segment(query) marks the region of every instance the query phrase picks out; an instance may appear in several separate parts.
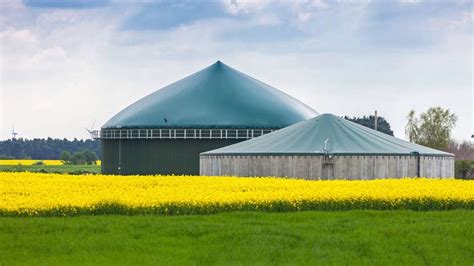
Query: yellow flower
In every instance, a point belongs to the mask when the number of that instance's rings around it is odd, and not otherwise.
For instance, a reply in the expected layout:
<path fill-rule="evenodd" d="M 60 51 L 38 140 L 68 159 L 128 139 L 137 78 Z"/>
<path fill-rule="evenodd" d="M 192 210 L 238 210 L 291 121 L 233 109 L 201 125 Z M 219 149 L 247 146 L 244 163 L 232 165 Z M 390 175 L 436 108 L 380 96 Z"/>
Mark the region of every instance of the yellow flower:
<path fill-rule="evenodd" d="M 64 164 L 63 161 L 59 160 L 18 160 L 14 159 L 16 160 L 0 160 L 0 165 L 32 165 L 39 162 L 42 162 L 43 165 L 62 165 Z M 101 165 L 101 161 L 97 159 L 96 164 L 100 166 Z"/>
<path fill-rule="evenodd" d="M 277 211 L 364 209 L 400 209 L 431 210 L 461 208 L 474 209 L 474 181 L 447 179 L 386 179 L 367 181 L 311 181 L 295 179 L 273 178 L 250 178 L 195 176 L 120 176 L 98 175 L 73 175 L 26 173 L 0 173 L 0 215 L 62 215 L 114 213 L 119 214 L 147 213 L 168 214 L 213 213 L 223 211 L 248 210 Z"/>
<path fill-rule="evenodd" d="M 63 163 L 62 161 L 58 160 L 0 160 L 0 165 L 32 165 L 38 162 L 42 162 L 45 165 L 62 165 Z"/>

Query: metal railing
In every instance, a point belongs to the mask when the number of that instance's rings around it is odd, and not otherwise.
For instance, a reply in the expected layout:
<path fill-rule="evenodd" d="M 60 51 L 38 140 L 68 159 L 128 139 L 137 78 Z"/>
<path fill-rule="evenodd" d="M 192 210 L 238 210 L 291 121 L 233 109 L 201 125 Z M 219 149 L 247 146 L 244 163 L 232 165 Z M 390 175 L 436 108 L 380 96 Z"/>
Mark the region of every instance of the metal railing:
<path fill-rule="evenodd" d="M 272 132 L 276 129 L 102 129 L 94 135 L 96 139 L 249 139 L 267 134 Z"/>

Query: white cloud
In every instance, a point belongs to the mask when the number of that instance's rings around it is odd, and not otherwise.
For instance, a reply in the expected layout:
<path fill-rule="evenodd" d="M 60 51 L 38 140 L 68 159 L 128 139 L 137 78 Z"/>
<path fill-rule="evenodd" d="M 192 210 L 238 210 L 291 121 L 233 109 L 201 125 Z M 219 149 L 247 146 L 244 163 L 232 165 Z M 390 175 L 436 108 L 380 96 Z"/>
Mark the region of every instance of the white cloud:
<path fill-rule="evenodd" d="M 319 8 L 324 8 L 322 9 L 329 7 L 328 3 L 325 2 L 327 1 L 321 0 L 309 0 L 308 5 L 312 7 Z"/>
<path fill-rule="evenodd" d="M 47 64 L 53 64 L 57 63 L 55 61 L 60 61 L 60 62 L 58 62 L 60 64 L 65 62 L 61 62 L 63 60 L 67 58 L 66 52 L 62 47 L 58 46 L 53 46 L 55 47 L 48 48 L 42 51 L 31 58 L 31 63 L 34 64 L 41 65 L 43 66 Z"/>
<path fill-rule="evenodd" d="M 399 0 L 400 3 L 407 4 L 416 4 L 422 2 L 422 0 Z"/>
<path fill-rule="evenodd" d="M 277 15 L 273 14 L 263 14 L 254 19 L 255 25 L 269 26 L 273 26 L 276 25 L 281 24 L 282 21 L 281 20 Z"/>
<path fill-rule="evenodd" d="M 223 3 L 227 11 L 231 14 L 247 13 L 254 12 L 260 10 L 266 6 L 269 2 L 269 0 L 224 0 Z"/>
<path fill-rule="evenodd" d="M 71 23 L 78 22 L 86 11 L 87 10 L 69 10 L 57 9 L 53 9 L 53 10 L 45 12 L 40 14 L 38 18 L 38 23 L 44 24 L 53 23 Z"/>
<path fill-rule="evenodd" d="M 23 5 L 22 0 L 8 0 L 4 1 L 0 1 L 0 6 L 2 9 L 11 11 L 12 10 L 17 10 L 23 8 Z"/>
<path fill-rule="evenodd" d="M 0 41 L 4 46 L 6 42 L 7 43 L 33 43 L 37 41 L 36 37 L 33 34 L 29 29 L 22 29 L 18 30 L 10 28 L 1 32 L 0 33 Z"/>
<path fill-rule="evenodd" d="M 245 19 L 223 18 L 204 20 L 167 31 L 121 31 L 120 24 L 128 10 L 99 10 L 35 11 L 29 24 L 9 22 L 0 34 L 2 66 L 1 73 L 1 125 L 3 138 L 10 137 L 11 124 L 14 120 L 22 137 L 88 137 L 84 129 L 95 119 L 98 126 L 124 107 L 149 93 L 211 64 L 218 59 L 254 77 L 283 90 L 310 105 L 320 112 L 332 112 L 339 115 L 368 115 L 376 109 L 392 124 L 397 136 L 402 137 L 406 113 L 413 108 L 419 113 L 434 105 L 452 109 L 460 118 L 454 133 L 455 138 L 466 138 L 471 132 L 472 118 L 472 37 L 457 31 L 457 26 L 448 31 L 439 33 L 440 43 L 425 49 L 385 50 L 383 46 L 369 47 L 360 44 L 360 30 L 368 19 L 364 4 L 348 4 L 345 9 L 334 10 L 332 6 L 322 1 L 298 3 L 290 2 L 277 4 L 286 12 L 271 12 L 267 9 L 268 1 L 245 2 L 237 1 L 237 5 L 228 10 L 234 15 L 243 14 Z M 246 39 L 233 39 L 219 38 L 220 34 L 236 32 L 247 33 L 259 26 L 286 26 L 290 23 L 295 23 L 308 34 L 293 40 L 282 38 L 274 42 L 261 43 Z M 297 19 L 298 12 L 305 12 L 307 5 L 310 12 L 307 18 Z M 456 20 L 446 18 L 447 23 Z"/>

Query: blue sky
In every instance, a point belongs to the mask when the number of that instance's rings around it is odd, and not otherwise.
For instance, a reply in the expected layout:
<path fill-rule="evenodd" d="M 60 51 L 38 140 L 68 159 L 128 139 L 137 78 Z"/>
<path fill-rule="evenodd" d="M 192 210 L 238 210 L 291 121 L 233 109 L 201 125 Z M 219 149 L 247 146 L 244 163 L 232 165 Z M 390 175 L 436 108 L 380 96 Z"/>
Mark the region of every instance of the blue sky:
<path fill-rule="evenodd" d="M 308 104 L 320 113 L 330 112 L 339 115 L 361 116 L 371 114 L 375 109 L 390 122 L 398 137 L 404 138 L 404 127 L 407 113 L 412 109 L 421 112 L 432 106 L 448 107 L 460 117 L 453 134 L 456 139 L 466 139 L 473 131 L 473 88 L 472 84 L 473 12 L 471 1 L 343 1 L 307 0 L 303 1 L 231 0 L 200 1 L 64 0 L 1 1 L 0 16 L 1 71 L 1 139 L 9 138 L 13 121 L 22 137 L 87 137 L 85 129 L 95 120 L 98 126 L 132 102 L 168 84 L 203 68 L 219 60 L 239 70 L 280 89 Z"/>

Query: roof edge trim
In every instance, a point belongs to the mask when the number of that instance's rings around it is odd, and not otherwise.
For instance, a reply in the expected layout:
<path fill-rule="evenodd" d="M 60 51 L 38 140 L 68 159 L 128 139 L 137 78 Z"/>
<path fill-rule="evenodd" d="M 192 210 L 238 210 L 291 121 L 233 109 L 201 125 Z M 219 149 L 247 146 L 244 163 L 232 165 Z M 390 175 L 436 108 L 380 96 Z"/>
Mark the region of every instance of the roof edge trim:
<path fill-rule="evenodd" d="M 200 154 L 200 156 L 323 156 L 328 154 L 325 153 L 318 152 L 312 153 L 254 153 L 209 153 L 205 152 Z M 418 155 L 411 153 L 331 153 L 328 155 L 336 156 L 402 156 L 417 157 Z M 454 154 L 426 154 L 420 153 L 419 156 L 421 157 L 427 156 L 434 157 L 450 157 L 455 158 Z"/>

